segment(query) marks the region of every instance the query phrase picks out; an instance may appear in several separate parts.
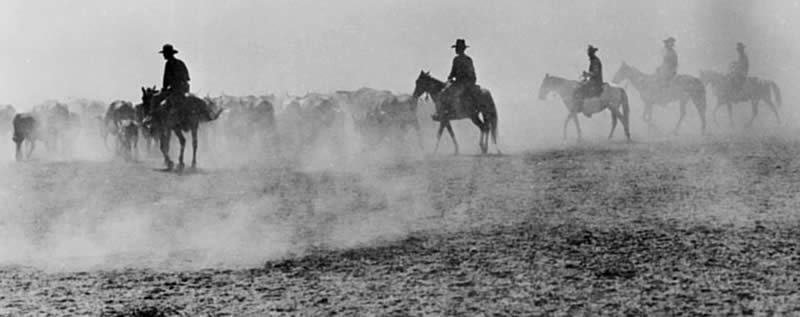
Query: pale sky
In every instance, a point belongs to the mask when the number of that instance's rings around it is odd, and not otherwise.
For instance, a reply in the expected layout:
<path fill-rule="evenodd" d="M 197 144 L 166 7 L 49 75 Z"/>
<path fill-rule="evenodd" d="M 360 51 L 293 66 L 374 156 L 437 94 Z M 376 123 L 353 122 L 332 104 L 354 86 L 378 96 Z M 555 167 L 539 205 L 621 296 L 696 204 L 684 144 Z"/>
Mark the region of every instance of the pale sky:
<path fill-rule="evenodd" d="M 0 4 L 0 102 L 26 108 L 48 99 L 88 98 L 105 100 L 120 99 L 139 101 L 140 86 L 160 84 L 164 62 L 158 52 L 164 43 L 171 43 L 181 52 L 177 55 L 190 69 L 192 91 L 201 95 L 223 93 L 238 95 L 288 92 L 296 95 L 311 91 L 353 90 L 363 86 L 409 93 L 421 68 L 443 79 L 448 73 L 453 53 L 451 46 L 457 37 L 466 39 L 476 67 L 479 84 L 492 90 L 497 100 L 534 100 L 541 79 L 547 72 L 575 79 L 588 63 L 584 52 L 587 44 L 598 46 L 608 80 L 623 60 L 650 72 L 659 64 L 663 38 L 676 36 L 681 72 L 696 75 L 701 67 L 723 69 L 736 57 L 735 42 L 747 43 L 752 74 L 789 81 L 800 68 L 793 58 L 799 50 L 797 38 L 800 9 L 798 1 L 691 0 L 667 1 L 618 0 L 576 1 L 553 0 L 533 1 L 394 0 L 284 1 L 213 1 L 209 0 L 157 1 L 62 0 L 58 1 L 4 0 Z"/>

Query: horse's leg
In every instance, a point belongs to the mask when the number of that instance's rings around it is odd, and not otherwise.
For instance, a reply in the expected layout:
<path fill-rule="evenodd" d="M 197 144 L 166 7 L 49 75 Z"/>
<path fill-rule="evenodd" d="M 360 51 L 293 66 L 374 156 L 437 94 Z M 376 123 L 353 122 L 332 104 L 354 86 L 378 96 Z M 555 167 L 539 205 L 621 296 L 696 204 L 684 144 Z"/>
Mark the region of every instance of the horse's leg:
<path fill-rule="evenodd" d="M 714 122 L 716 126 L 719 126 L 717 119 L 717 115 L 718 111 L 722 108 L 723 104 L 721 101 L 718 101 L 713 111 L 713 116 Z"/>
<path fill-rule="evenodd" d="M 184 154 L 186 142 L 186 139 L 182 131 L 178 128 L 176 128 L 174 132 L 179 141 L 180 147 L 178 169 L 181 170 L 185 167 L 184 161 Z"/>
<path fill-rule="evenodd" d="M 479 146 L 482 154 L 486 154 L 488 150 L 487 148 L 488 146 L 488 138 L 484 137 L 487 136 L 487 131 L 485 125 L 480 119 L 477 114 L 470 117 L 470 118 L 474 124 L 478 127 L 480 131 L 479 142 Z"/>
<path fill-rule="evenodd" d="M 455 151 L 455 155 L 458 155 L 459 153 L 459 147 L 456 139 L 451 125 L 449 121 L 446 121 L 445 126 L 446 129 L 449 134 L 450 135 L 454 145 Z"/>
<path fill-rule="evenodd" d="M 578 136 L 578 140 L 582 140 L 582 133 L 579 122 L 577 113 L 575 113 L 572 117 L 573 120 L 575 124 Z"/>
<path fill-rule="evenodd" d="M 30 160 L 32 154 L 36 146 L 36 139 L 29 139 L 29 145 L 27 154 L 25 158 L 24 159 L 26 160 Z"/>
<path fill-rule="evenodd" d="M 196 157 L 198 145 L 198 125 L 196 124 L 192 127 L 191 132 L 192 139 L 193 153 L 192 164 L 191 166 L 193 169 L 196 168 Z"/>
<path fill-rule="evenodd" d="M 752 116 L 747 125 L 748 128 L 751 127 L 754 122 L 754 121 L 758 114 L 758 100 L 752 100 L 751 102 L 752 112 Z"/>
<path fill-rule="evenodd" d="M 160 149 L 164 158 L 165 164 L 167 170 L 172 170 L 174 164 L 169 157 L 169 145 L 171 137 L 171 131 L 165 128 L 160 134 Z"/>
<path fill-rule="evenodd" d="M 764 99 L 763 99 L 772 111 L 775 114 L 778 125 L 780 125 L 782 124 L 778 110 L 774 103 L 768 98 Z"/>
<path fill-rule="evenodd" d="M 565 119 L 563 127 L 563 139 L 565 140 L 567 139 L 567 135 L 568 121 L 572 119 L 573 113 L 571 112 L 569 113 L 568 113 Z"/>
<path fill-rule="evenodd" d="M 418 120 L 416 118 L 412 121 L 412 125 L 416 132 L 418 140 L 418 142 L 420 150 L 424 150 L 423 139 L 421 131 L 421 128 Z"/>
<path fill-rule="evenodd" d="M 132 135 L 133 159 L 135 161 L 137 161 L 139 157 L 139 150 L 138 146 L 139 138 L 139 131 L 138 133 L 139 128 L 137 126 L 136 130 L 138 131 Z"/>
<path fill-rule="evenodd" d="M 687 100 L 680 100 L 680 114 L 679 119 L 674 128 L 672 133 L 673 135 L 677 135 L 680 126 L 685 117 L 686 111 L 686 106 Z"/>
<path fill-rule="evenodd" d="M 24 140 L 19 141 L 15 140 L 16 147 L 15 158 L 15 159 L 17 162 L 22 161 L 22 142 L 23 144 Z"/>
<path fill-rule="evenodd" d="M 608 108 L 611 113 L 612 117 L 612 125 L 609 136 L 608 137 L 609 140 L 612 139 L 617 123 L 618 119 L 618 116 L 621 116 L 616 108 L 610 107 Z"/>
<path fill-rule="evenodd" d="M 437 136 L 435 148 L 433 154 L 436 154 L 438 149 L 440 140 L 443 132 L 445 128 L 445 124 L 444 122 L 440 122 L 440 125 L 437 134 Z"/>

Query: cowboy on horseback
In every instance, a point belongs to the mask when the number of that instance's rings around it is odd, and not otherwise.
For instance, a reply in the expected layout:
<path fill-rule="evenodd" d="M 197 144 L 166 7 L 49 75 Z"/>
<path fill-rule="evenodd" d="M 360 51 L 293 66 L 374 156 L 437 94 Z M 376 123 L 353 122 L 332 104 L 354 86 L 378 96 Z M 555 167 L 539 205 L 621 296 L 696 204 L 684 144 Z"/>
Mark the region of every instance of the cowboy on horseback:
<path fill-rule="evenodd" d="M 450 47 L 455 49 L 456 55 L 453 60 L 451 71 L 448 77 L 449 85 L 446 89 L 463 88 L 463 101 L 471 102 L 476 105 L 481 92 L 480 88 L 476 83 L 476 77 L 474 65 L 471 57 L 465 54 L 465 50 L 469 47 L 466 43 L 464 39 L 457 39 L 455 44 Z M 439 117 L 448 117 L 455 114 L 455 110 L 452 105 L 446 103 L 440 112 L 434 115 L 434 121 Z"/>
<path fill-rule="evenodd" d="M 676 41 L 674 37 L 669 37 L 663 41 L 665 49 L 661 66 L 658 67 L 656 71 L 657 77 L 663 88 L 667 88 L 673 78 L 677 74 L 678 62 L 678 56 L 674 48 L 674 45 Z"/>
<path fill-rule="evenodd" d="M 161 92 L 153 96 L 155 105 L 159 105 L 163 102 L 166 110 L 170 111 L 177 104 L 181 104 L 185 102 L 189 96 L 190 88 L 189 82 L 190 80 L 188 69 L 183 61 L 174 56 L 179 52 L 170 44 L 165 44 L 160 52 L 166 61 L 165 65 Z M 221 112 L 221 108 L 215 111 L 207 104 L 201 111 L 209 121 L 215 120 Z"/>
<path fill-rule="evenodd" d="M 738 60 L 732 63 L 730 67 L 730 71 L 731 85 L 732 91 L 740 91 L 746 81 L 748 75 L 749 67 L 749 61 L 748 56 L 744 53 L 745 45 L 739 41 L 736 46 L 738 54 Z"/>
<path fill-rule="evenodd" d="M 575 91 L 574 99 L 578 109 L 582 109 L 584 99 L 598 96 L 602 93 L 603 85 L 602 64 L 600 60 L 596 55 L 598 48 L 589 45 L 587 49 L 587 54 L 590 61 L 588 72 L 583 72 L 582 80 L 579 87 Z"/>

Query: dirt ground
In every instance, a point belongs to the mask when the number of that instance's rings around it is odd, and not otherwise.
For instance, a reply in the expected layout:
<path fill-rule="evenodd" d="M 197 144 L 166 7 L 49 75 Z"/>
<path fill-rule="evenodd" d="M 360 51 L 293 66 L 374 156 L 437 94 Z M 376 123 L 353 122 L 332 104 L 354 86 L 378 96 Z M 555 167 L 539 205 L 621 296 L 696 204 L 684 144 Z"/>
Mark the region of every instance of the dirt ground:
<path fill-rule="evenodd" d="M 157 160 L 138 165 L 106 161 L 0 162 L 4 208 L 0 222 L 6 245 L 0 247 L 0 315 L 210 316 L 371 315 L 469 315 L 473 316 L 588 315 L 741 315 L 800 314 L 800 248 L 797 210 L 800 205 L 800 139 L 787 133 L 743 134 L 674 138 L 629 144 L 594 140 L 499 156 L 411 156 L 313 168 L 282 159 L 233 167 L 214 167 L 180 175 L 156 172 Z"/>

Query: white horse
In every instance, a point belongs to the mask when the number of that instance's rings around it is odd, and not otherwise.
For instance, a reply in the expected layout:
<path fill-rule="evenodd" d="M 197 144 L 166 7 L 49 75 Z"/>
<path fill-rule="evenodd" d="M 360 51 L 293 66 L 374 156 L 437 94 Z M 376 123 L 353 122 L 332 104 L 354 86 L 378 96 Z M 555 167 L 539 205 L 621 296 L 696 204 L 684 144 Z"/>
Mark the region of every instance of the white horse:
<path fill-rule="evenodd" d="M 629 129 L 629 118 L 630 112 L 628 98 L 626 91 L 622 88 L 604 83 L 602 95 L 585 99 L 583 103 L 583 107 L 578 107 L 574 99 L 574 93 L 580 83 L 575 80 L 570 80 L 563 78 L 546 74 L 540 87 L 539 94 L 539 99 L 544 100 L 549 93 L 556 92 L 561 98 L 569 112 L 564 123 L 564 137 L 566 140 L 567 132 L 567 126 L 570 119 L 574 120 L 578 134 L 578 139 L 582 137 L 577 115 L 581 112 L 588 117 L 595 113 L 608 109 L 612 115 L 612 127 L 608 139 L 612 138 L 618 119 L 622 122 L 628 142 L 632 141 L 631 140 Z"/>

